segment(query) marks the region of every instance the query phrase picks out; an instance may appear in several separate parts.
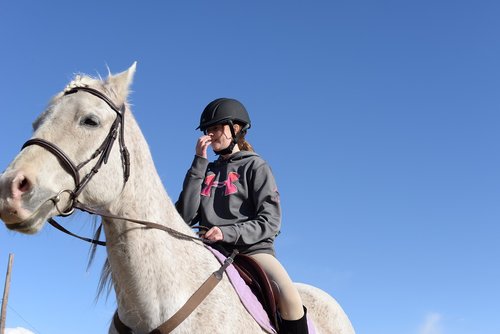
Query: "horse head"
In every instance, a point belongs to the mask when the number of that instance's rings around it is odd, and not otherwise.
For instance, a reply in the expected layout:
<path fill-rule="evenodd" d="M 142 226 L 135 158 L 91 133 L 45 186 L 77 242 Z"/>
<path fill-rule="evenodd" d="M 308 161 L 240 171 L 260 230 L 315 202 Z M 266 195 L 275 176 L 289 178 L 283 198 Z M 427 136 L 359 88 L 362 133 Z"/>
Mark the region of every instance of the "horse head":
<path fill-rule="evenodd" d="M 125 115 L 130 113 L 127 107 L 127 98 L 136 67 L 135 62 L 127 71 L 114 75 L 109 74 L 108 78 L 103 80 L 77 75 L 66 88 L 52 99 L 47 108 L 34 122 L 32 139 L 26 142 L 21 151 L 0 176 L 0 218 L 9 229 L 30 234 L 38 232 L 43 226 L 46 220 L 57 215 L 64 215 L 71 212 L 75 201 L 80 200 L 88 204 L 100 207 L 112 205 L 122 190 L 128 178 L 128 155 L 124 127 Z M 121 174 L 125 177 L 115 177 Z"/>

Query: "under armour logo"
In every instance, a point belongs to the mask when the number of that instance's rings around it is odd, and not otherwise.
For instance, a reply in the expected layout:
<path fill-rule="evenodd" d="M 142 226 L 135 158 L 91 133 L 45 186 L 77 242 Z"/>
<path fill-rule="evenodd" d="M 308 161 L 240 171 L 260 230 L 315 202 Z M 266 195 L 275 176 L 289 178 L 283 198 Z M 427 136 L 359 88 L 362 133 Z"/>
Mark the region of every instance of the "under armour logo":
<path fill-rule="evenodd" d="M 215 174 L 211 174 L 206 176 L 204 182 L 204 186 L 200 195 L 209 197 L 211 193 L 211 188 L 220 188 L 225 187 L 225 195 L 227 196 L 233 194 L 237 192 L 237 188 L 235 184 L 239 179 L 240 175 L 235 172 L 230 172 L 226 180 L 221 182 L 222 181 L 215 181 Z"/>

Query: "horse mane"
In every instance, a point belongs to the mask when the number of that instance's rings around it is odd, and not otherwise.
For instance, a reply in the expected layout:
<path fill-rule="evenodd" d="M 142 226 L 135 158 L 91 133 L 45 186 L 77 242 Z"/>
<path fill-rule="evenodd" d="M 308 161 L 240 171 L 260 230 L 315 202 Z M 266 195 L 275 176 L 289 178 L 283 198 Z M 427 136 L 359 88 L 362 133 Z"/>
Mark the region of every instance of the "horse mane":
<path fill-rule="evenodd" d="M 112 290 L 111 270 L 107 256 L 105 259 L 101 272 L 97 289 L 95 300 L 96 301 L 104 294 L 108 297 Z M 93 240 L 101 240 L 102 232 L 102 218 L 98 216 L 92 216 L 93 236 Z M 89 253 L 87 267 L 87 272 L 94 262 L 97 249 L 99 245 L 95 243 L 92 243 L 89 249 Z"/>
<path fill-rule="evenodd" d="M 98 284 L 95 299 L 95 303 L 103 294 L 107 298 L 110 294 L 113 287 L 113 283 L 111 277 L 111 268 L 107 256 L 106 256 L 101 272 Z M 99 216 L 92 216 L 93 220 L 92 221 L 94 233 L 93 234 L 93 240 L 101 240 L 101 235 L 105 235 L 102 232 L 102 217 L 99 222 Z M 89 252 L 89 256 L 87 266 L 87 272 L 94 261 L 96 252 L 99 245 L 94 243 L 90 247 Z"/>

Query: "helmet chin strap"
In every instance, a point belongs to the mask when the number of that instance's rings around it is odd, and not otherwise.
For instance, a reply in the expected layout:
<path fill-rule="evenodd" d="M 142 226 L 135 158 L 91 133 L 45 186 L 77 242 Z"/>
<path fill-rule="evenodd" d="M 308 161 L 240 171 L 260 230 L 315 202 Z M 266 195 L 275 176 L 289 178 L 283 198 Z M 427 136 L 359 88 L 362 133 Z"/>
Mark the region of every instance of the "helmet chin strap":
<path fill-rule="evenodd" d="M 224 149 L 217 151 L 214 150 L 214 153 L 217 155 L 222 155 L 222 156 L 230 154 L 233 152 L 234 147 L 236 144 L 233 137 L 233 140 L 229 146 Z"/>
<path fill-rule="evenodd" d="M 234 127 L 233 128 L 233 123 L 231 120 L 226 124 L 228 124 L 231 132 L 232 138 L 232 140 L 230 144 L 225 148 L 221 150 L 217 151 L 213 150 L 216 155 L 226 155 L 231 154 L 241 135 L 248 129 L 248 125 L 246 125 L 242 128 L 238 134 L 235 134 Z"/>

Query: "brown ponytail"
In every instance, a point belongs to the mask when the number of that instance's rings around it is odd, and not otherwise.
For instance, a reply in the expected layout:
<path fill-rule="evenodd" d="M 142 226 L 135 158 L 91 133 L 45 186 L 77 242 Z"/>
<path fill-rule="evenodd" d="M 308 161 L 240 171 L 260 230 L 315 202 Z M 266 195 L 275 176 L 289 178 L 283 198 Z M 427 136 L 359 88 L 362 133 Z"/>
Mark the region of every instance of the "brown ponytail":
<path fill-rule="evenodd" d="M 242 151 L 246 151 L 255 152 L 251 144 L 247 142 L 245 138 L 246 134 L 246 129 L 244 128 L 244 124 L 237 122 L 236 125 L 240 127 L 234 131 L 238 132 L 239 136 L 237 144 L 238 144 L 238 148 Z"/>
<path fill-rule="evenodd" d="M 238 140 L 238 146 L 240 150 L 245 151 L 255 152 L 251 144 L 247 142 L 245 138 L 245 134 L 242 134 Z"/>

